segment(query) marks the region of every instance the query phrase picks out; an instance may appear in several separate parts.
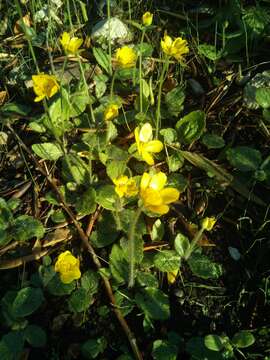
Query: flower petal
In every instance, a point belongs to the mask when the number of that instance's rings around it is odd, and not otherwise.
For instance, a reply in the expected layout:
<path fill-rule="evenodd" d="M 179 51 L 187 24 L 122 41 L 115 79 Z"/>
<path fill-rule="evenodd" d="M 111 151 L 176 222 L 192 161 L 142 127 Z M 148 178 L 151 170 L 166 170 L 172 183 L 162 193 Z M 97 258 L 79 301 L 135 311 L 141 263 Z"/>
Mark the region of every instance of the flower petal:
<path fill-rule="evenodd" d="M 165 173 L 161 172 L 158 173 L 153 175 L 150 182 L 149 187 L 157 191 L 159 191 L 164 188 L 165 185 L 167 181 L 167 177 Z"/>
<path fill-rule="evenodd" d="M 151 176 L 147 173 L 143 173 L 143 175 L 141 179 L 140 188 L 143 190 L 145 190 L 148 186 L 150 182 L 151 178 Z"/>
<path fill-rule="evenodd" d="M 144 147 L 145 151 L 152 153 L 158 153 L 162 151 L 163 147 L 163 145 L 161 141 L 157 140 L 153 140 L 148 142 L 144 144 L 143 145 L 143 149 Z"/>
<path fill-rule="evenodd" d="M 139 134 L 139 140 L 144 143 L 146 143 L 152 140 L 152 127 L 150 123 L 145 123 L 142 127 Z"/>
<path fill-rule="evenodd" d="M 165 214 L 169 212 L 169 206 L 167 205 L 159 205 L 157 206 L 148 206 L 147 209 L 154 213 L 161 215 Z"/>
<path fill-rule="evenodd" d="M 147 164 L 151 166 L 154 165 L 154 161 L 153 157 L 150 153 L 146 151 L 142 148 L 141 153 L 142 158 Z"/>
<path fill-rule="evenodd" d="M 180 195 L 180 192 L 175 188 L 164 188 L 166 189 L 162 189 L 160 193 L 161 196 L 164 204 L 169 204 L 178 200 Z"/>

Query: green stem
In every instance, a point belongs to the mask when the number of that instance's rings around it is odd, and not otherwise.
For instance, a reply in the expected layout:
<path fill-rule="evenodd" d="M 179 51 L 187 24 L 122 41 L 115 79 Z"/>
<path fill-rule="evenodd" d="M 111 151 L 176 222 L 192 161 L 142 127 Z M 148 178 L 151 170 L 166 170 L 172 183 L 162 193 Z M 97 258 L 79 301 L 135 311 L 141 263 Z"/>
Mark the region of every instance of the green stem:
<path fill-rule="evenodd" d="M 129 280 L 128 287 L 131 288 L 134 286 L 135 278 L 135 236 L 136 226 L 138 221 L 141 214 L 142 209 L 139 207 L 136 212 L 134 217 L 130 225 L 130 230 L 128 236 L 128 242 L 129 262 Z"/>
<path fill-rule="evenodd" d="M 111 84 L 110 92 L 110 96 L 111 100 L 112 100 L 114 88 L 114 86 L 116 75 L 116 70 L 113 74 Z"/>
<path fill-rule="evenodd" d="M 109 57 L 110 61 L 109 70 L 111 76 L 112 74 L 112 55 L 111 38 L 111 7 L 110 0 L 107 0 L 107 14 L 108 22 L 109 34 L 108 38 L 109 44 L 108 42 L 109 52 Z"/>
<path fill-rule="evenodd" d="M 204 230 L 204 228 L 201 228 L 196 234 L 192 240 L 188 249 L 186 252 L 185 257 L 186 260 L 188 260 L 194 250 L 197 245 L 197 244 L 202 237 Z"/>
<path fill-rule="evenodd" d="M 165 77 L 165 74 L 168 68 L 169 62 L 167 57 L 162 69 L 161 75 L 159 81 L 158 98 L 157 102 L 156 119 L 156 139 L 158 136 L 159 130 L 161 126 L 161 113 L 160 111 L 161 105 L 162 89 Z"/>
<path fill-rule="evenodd" d="M 145 34 L 145 29 L 143 29 L 142 34 L 140 45 L 139 65 L 139 70 L 140 88 L 140 111 L 142 114 L 143 108 L 143 102 L 142 81 L 142 46 Z"/>

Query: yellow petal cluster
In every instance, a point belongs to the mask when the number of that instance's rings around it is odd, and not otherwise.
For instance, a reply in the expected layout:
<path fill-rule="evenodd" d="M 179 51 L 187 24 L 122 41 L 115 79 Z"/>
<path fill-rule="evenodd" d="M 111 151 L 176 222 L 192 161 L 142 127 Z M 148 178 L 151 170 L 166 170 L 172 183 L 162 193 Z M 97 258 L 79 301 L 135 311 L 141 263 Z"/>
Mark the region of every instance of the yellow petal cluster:
<path fill-rule="evenodd" d="M 171 37 L 165 34 L 163 40 L 161 40 L 161 45 L 163 52 L 169 56 L 174 58 L 179 61 L 183 59 L 183 55 L 189 53 L 189 49 L 187 45 L 187 41 L 178 36 L 174 41 Z"/>
<path fill-rule="evenodd" d="M 123 48 L 118 48 L 116 51 L 115 57 L 116 59 L 116 63 L 119 68 L 131 68 L 135 66 L 136 65 L 137 57 L 135 50 L 130 47 L 126 46 L 121 47 Z"/>
<path fill-rule="evenodd" d="M 149 173 L 144 173 L 141 179 L 140 188 L 140 197 L 143 203 L 145 209 L 154 213 L 161 215 L 165 214 L 170 210 L 168 205 L 178 200 L 180 193 L 176 188 L 171 187 L 165 188 L 167 182 L 167 178 L 166 173 L 160 172 L 151 176 Z"/>
<path fill-rule="evenodd" d="M 61 37 L 60 42 L 64 50 L 67 54 L 74 55 L 78 52 L 78 50 L 82 44 L 83 43 L 83 39 L 76 37 L 71 37 L 69 33 L 65 32 L 64 32 Z"/>
<path fill-rule="evenodd" d="M 153 14 L 149 12 L 145 12 L 142 17 L 142 21 L 143 25 L 148 26 L 150 26 L 152 24 L 153 18 Z"/>
<path fill-rule="evenodd" d="M 35 102 L 39 102 L 45 98 L 49 99 L 59 91 L 60 87 L 57 81 L 55 76 L 41 73 L 41 74 L 36 75 L 32 75 L 33 87 L 34 91 L 37 96 L 34 100 Z"/>
<path fill-rule="evenodd" d="M 117 117 L 119 113 L 118 108 L 118 106 L 114 104 L 109 104 L 111 105 L 107 106 L 104 112 L 104 119 L 105 121 L 109 121 Z"/>
<path fill-rule="evenodd" d="M 135 180 L 132 178 L 128 178 L 127 176 L 123 175 L 115 179 L 113 179 L 113 183 L 115 184 L 115 191 L 118 195 L 121 198 L 125 196 L 126 197 L 130 197 L 135 196 L 138 192 L 138 191 Z"/>
<path fill-rule="evenodd" d="M 207 217 L 202 220 L 202 224 L 201 225 L 203 229 L 207 231 L 211 231 L 213 228 L 217 220 L 215 217 Z"/>
<path fill-rule="evenodd" d="M 70 251 L 65 251 L 59 255 L 55 265 L 55 271 L 60 273 L 60 278 L 63 283 L 67 284 L 72 282 L 73 280 L 78 279 L 81 277 L 80 267 L 80 263 L 78 259 L 72 255 Z"/>
<path fill-rule="evenodd" d="M 153 136 L 152 132 L 152 128 L 151 124 L 147 123 L 146 123 L 141 127 L 143 128 L 136 127 L 135 132 L 135 137 L 137 148 L 139 154 L 145 162 L 149 165 L 153 165 L 154 163 L 154 159 L 152 155 L 152 153 L 158 153 L 162 151 L 163 147 L 163 145 L 161 141 L 157 140 L 152 140 Z"/>

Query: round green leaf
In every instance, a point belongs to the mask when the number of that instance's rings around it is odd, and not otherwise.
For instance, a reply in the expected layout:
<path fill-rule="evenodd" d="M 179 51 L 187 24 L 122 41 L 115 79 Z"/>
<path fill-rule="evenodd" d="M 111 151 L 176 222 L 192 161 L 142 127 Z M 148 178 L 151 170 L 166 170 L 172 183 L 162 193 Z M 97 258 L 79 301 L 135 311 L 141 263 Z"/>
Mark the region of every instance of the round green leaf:
<path fill-rule="evenodd" d="M 96 200 L 99 205 L 108 210 L 115 210 L 115 203 L 117 199 L 118 195 L 115 193 L 114 186 L 112 185 L 104 185 L 97 190 L 97 196 Z"/>
<path fill-rule="evenodd" d="M 24 335 L 29 344 L 37 348 L 46 346 L 47 338 L 45 331 L 39 326 L 35 325 L 28 325 L 25 330 Z"/>
<path fill-rule="evenodd" d="M 92 270 L 88 270 L 82 275 L 81 280 L 81 284 L 84 289 L 90 294 L 92 295 L 96 293 L 98 289 L 100 275 L 98 273 Z"/>
<path fill-rule="evenodd" d="M 205 279 L 213 278 L 214 279 L 219 278 L 222 274 L 222 269 L 221 265 L 211 261 L 208 257 L 202 254 L 196 253 L 192 253 L 188 260 L 188 264 L 189 264 L 191 270 L 194 274 L 195 275 Z"/>
<path fill-rule="evenodd" d="M 29 315 L 36 311 L 44 301 L 44 298 L 42 290 L 38 288 L 27 287 L 22 289 L 17 293 L 15 300 L 13 302 L 12 307 L 12 311 L 15 317 L 24 317 Z"/>
<path fill-rule="evenodd" d="M 153 344 L 152 356 L 154 360 L 176 360 L 177 358 L 178 349 L 176 345 L 172 344 L 168 341 L 164 340 L 155 340 Z"/>
<path fill-rule="evenodd" d="M 21 331 L 12 331 L 2 337 L 0 344 L 0 359 L 3 360 L 11 360 L 20 359 L 21 354 L 23 350 L 24 342 L 24 340 L 23 335 Z"/>
<path fill-rule="evenodd" d="M 107 346 L 107 342 L 105 338 L 103 337 L 102 337 L 95 339 L 91 339 L 85 342 L 82 346 L 82 352 L 83 356 L 87 359 L 94 359 L 101 353 L 103 353 Z"/>
<path fill-rule="evenodd" d="M 170 312 L 168 296 L 159 289 L 150 287 L 146 287 L 135 295 L 135 301 L 138 307 L 141 308 L 145 315 L 150 318 L 157 320 L 165 320 L 169 318 Z"/>
<path fill-rule="evenodd" d="M 178 133 L 179 140 L 180 142 L 185 144 L 189 144 L 199 139 L 201 136 L 205 128 L 206 122 L 206 117 L 205 112 L 197 110 L 199 111 L 194 111 L 185 116 L 180 120 L 178 121 L 176 125 L 176 129 Z"/>
<path fill-rule="evenodd" d="M 256 91 L 256 100 L 259 105 L 263 108 L 265 109 L 270 108 L 270 87 L 261 87 L 263 88 L 258 88 Z"/>
<path fill-rule="evenodd" d="M 207 335 L 204 339 L 204 343 L 206 347 L 210 350 L 215 351 L 220 351 L 222 350 L 224 346 L 221 337 L 217 335 Z"/>
<path fill-rule="evenodd" d="M 72 283 L 66 284 L 62 283 L 59 277 L 59 274 L 57 274 L 48 282 L 47 287 L 47 288 L 50 294 L 57 296 L 62 296 L 70 294 L 75 288 L 75 281 L 70 282 Z"/>
<path fill-rule="evenodd" d="M 80 288 L 76 290 L 72 293 L 72 294 L 68 301 L 69 307 L 69 308 L 72 312 L 79 313 L 84 311 L 90 306 L 93 301 L 93 299 L 90 293 L 88 293 L 84 288 Z"/>
<path fill-rule="evenodd" d="M 233 336 L 232 342 L 236 347 L 241 348 L 245 348 L 251 346 L 255 341 L 253 334 L 248 331 L 247 331 L 244 330 L 237 333 Z"/>
<path fill-rule="evenodd" d="M 157 269 L 164 272 L 170 272 L 179 269 L 180 265 L 180 261 L 181 259 L 177 252 L 173 250 L 165 250 L 158 252 L 154 257 L 154 264 Z"/>
<path fill-rule="evenodd" d="M 51 143 L 47 142 L 49 143 L 41 143 L 32 145 L 32 150 L 41 158 L 46 160 L 50 160 L 55 161 L 63 155 L 63 152 L 60 146 L 61 145 L 59 145 L 55 143 Z"/>
<path fill-rule="evenodd" d="M 202 139 L 202 143 L 209 149 L 217 149 L 221 148 L 225 146 L 225 142 L 223 138 L 222 137 L 215 134 L 207 133 L 203 135 Z"/>
<path fill-rule="evenodd" d="M 176 251 L 180 256 L 181 257 L 185 257 L 185 255 L 190 246 L 189 239 L 185 236 L 183 234 L 179 233 L 176 237 L 174 242 L 174 246 Z"/>
<path fill-rule="evenodd" d="M 227 150 L 227 158 L 231 165 L 237 169 L 243 172 L 256 171 L 259 167 L 262 161 L 261 153 L 259 151 L 249 147 L 245 146 L 237 146 L 239 147 L 232 148 Z"/>
<path fill-rule="evenodd" d="M 78 197 L 76 202 L 75 207 L 78 213 L 82 215 L 87 215 L 91 214 L 95 211 L 96 207 L 96 193 L 95 189 L 91 188 L 88 189 Z"/>
<path fill-rule="evenodd" d="M 12 228 L 12 233 L 15 240 L 20 241 L 26 241 L 34 237 L 38 238 L 39 239 L 43 237 L 45 230 L 42 224 L 39 220 L 33 218 L 33 217 L 26 215 L 22 215 L 18 217 L 17 217 L 14 222 Z"/>

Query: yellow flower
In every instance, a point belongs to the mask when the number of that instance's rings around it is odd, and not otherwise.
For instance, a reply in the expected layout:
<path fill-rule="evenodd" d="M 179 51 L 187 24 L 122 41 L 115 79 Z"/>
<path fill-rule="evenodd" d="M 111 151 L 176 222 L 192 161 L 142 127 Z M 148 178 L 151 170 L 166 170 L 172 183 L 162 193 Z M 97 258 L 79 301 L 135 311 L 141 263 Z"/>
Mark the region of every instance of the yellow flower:
<path fill-rule="evenodd" d="M 70 251 L 65 251 L 59 255 L 55 265 L 55 271 L 60 273 L 60 278 L 62 282 L 66 284 L 70 283 L 74 280 L 80 278 L 81 276 L 80 267 L 79 269 L 80 264 L 79 259 L 75 258 L 71 253 Z"/>
<path fill-rule="evenodd" d="M 161 141 L 157 140 L 152 140 L 153 135 L 152 134 L 152 128 L 151 124 L 147 123 L 146 123 L 141 127 L 143 128 L 136 127 L 135 132 L 135 137 L 137 148 L 139 154 L 142 158 L 148 165 L 152 165 L 154 164 L 154 160 L 152 154 L 153 153 L 158 153 L 162 151 L 163 147 L 163 145 Z"/>
<path fill-rule="evenodd" d="M 55 76 L 41 73 L 42 74 L 36 75 L 32 75 L 33 87 L 34 91 L 37 96 L 34 100 L 35 102 L 39 102 L 45 98 L 49 99 L 59 91 L 60 87 L 57 81 Z"/>
<path fill-rule="evenodd" d="M 121 199 L 123 196 L 130 197 L 135 196 L 138 192 L 138 191 L 135 180 L 132 178 L 129 179 L 127 176 L 123 175 L 114 180 L 113 178 L 113 181 L 115 185 L 115 191 Z"/>
<path fill-rule="evenodd" d="M 207 217 L 203 219 L 202 222 L 201 227 L 202 225 L 203 230 L 210 231 L 212 230 L 217 220 L 215 217 Z"/>
<path fill-rule="evenodd" d="M 134 49 L 131 48 L 127 46 L 123 46 L 125 47 L 119 48 L 116 51 L 116 58 L 117 66 L 120 68 L 131 68 L 135 66 L 136 65 L 137 55 Z"/>
<path fill-rule="evenodd" d="M 168 282 L 170 285 L 174 283 L 175 282 L 179 272 L 179 269 L 177 269 L 170 272 L 167 272 L 167 278 Z"/>
<path fill-rule="evenodd" d="M 145 12 L 147 13 L 144 13 L 142 17 L 142 21 L 143 25 L 148 26 L 150 26 L 152 23 L 153 18 L 153 14 L 149 12 Z"/>
<path fill-rule="evenodd" d="M 142 200 L 144 207 L 148 210 L 154 213 L 161 215 L 166 214 L 169 210 L 169 204 L 174 202 L 178 200 L 180 193 L 176 188 L 169 187 L 165 188 L 167 181 L 167 177 L 165 173 L 161 172 L 151 175 L 148 173 L 144 173 L 141 179 L 140 188 L 140 197 Z"/>
<path fill-rule="evenodd" d="M 75 55 L 78 51 L 84 40 L 77 37 L 70 37 L 70 34 L 66 32 L 64 32 L 61 37 L 60 42 L 64 50 L 67 54 Z"/>
<path fill-rule="evenodd" d="M 114 104 L 110 104 L 112 105 L 107 106 L 104 112 L 104 119 L 105 121 L 109 121 L 117 117 L 119 113 L 118 110 L 118 106 Z"/>
<path fill-rule="evenodd" d="M 161 45 L 163 52 L 169 56 L 173 56 L 178 61 L 182 60 L 183 56 L 184 55 L 188 53 L 189 53 L 189 49 L 187 45 L 187 41 L 179 37 L 174 40 L 169 36 L 165 34 L 163 40 L 161 40 Z"/>

